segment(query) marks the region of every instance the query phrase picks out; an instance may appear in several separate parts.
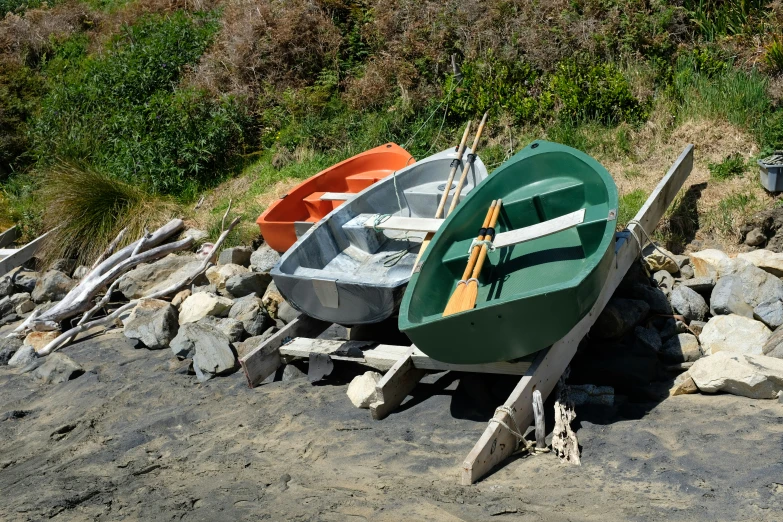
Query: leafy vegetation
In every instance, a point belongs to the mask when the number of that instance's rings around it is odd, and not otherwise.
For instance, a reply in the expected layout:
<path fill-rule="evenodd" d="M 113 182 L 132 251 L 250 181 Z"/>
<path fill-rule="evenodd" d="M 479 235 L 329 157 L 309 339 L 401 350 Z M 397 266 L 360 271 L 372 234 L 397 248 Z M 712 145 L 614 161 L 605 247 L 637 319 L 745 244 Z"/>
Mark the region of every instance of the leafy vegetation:
<path fill-rule="evenodd" d="M 708 165 L 712 178 L 718 180 L 723 180 L 742 175 L 747 169 L 746 161 L 738 154 L 731 154 L 724 159 L 721 163 L 709 163 Z"/>

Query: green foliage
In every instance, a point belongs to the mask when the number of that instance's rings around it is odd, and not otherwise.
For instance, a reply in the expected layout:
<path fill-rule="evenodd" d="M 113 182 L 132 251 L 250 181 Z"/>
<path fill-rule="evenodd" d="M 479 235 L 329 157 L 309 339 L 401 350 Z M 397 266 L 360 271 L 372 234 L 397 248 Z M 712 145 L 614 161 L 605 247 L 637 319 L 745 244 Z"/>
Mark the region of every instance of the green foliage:
<path fill-rule="evenodd" d="M 740 154 L 730 154 L 721 163 L 709 163 L 708 166 L 712 179 L 719 180 L 725 180 L 742 175 L 747 169 L 747 164 Z"/>
<path fill-rule="evenodd" d="M 241 144 L 248 121 L 243 109 L 235 99 L 226 97 L 217 100 L 198 90 L 174 88 L 185 66 L 197 62 L 219 25 L 211 15 L 202 15 L 196 18 L 178 12 L 168 17 L 148 16 L 133 26 L 125 26 L 103 57 L 86 57 L 77 42 L 60 46 L 45 70 L 49 77 L 50 90 L 33 125 L 37 159 L 43 166 L 55 158 L 87 159 L 90 163 L 125 180 L 145 183 L 155 192 L 181 194 L 196 191 L 196 186 L 214 181 L 214 173 Z"/>
<path fill-rule="evenodd" d="M 707 41 L 713 41 L 722 36 L 732 35 L 755 34 L 763 30 L 764 9 L 769 0 L 684 0 L 683 5 L 690 12 L 693 22 Z"/>
<path fill-rule="evenodd" d="M 764 55 L 764 61 L 767 67 L 771 72 L 776 74 L 783 73 L 783 37 L 777 34 L 766 47 Z"/>
<path fill-rule="evenodd" d="M 0 183 L 16 169 L 24 167 L 29 158 L 24 157 L 30 146 L 27 121 L 37 106 L 43 93 L 44 87 L 42 79 L 26 66 L 8 62 L 0 61 Z"/>
<path fill-rule="evenodd" d="M 626 226 L 631 219 L 633 219 L 647 199 L 648 195 L 643 189 L 637 189 L 624 195 L 619 198 L 619 208 L 617 224 L 622 227 Z"/>
<path fill-rule="evenodd" d="M 719 49 L 710 46 L 698 47 L 692 49 L 690 56 L 690 62 L 695 71 L 704 75 L 708 78 L 713 78 L 729 71 L 731 64 Z"/>
<path fill-rule="evenodd" d="M 23 12 L 27 9 L 38 8 L 44 3 L 43 0 L 0 0 L 0 19 L 4 18 L 7 13 L 19 13 Z"/>
<path fill-rule="evenodd" d="M 706 215 L 704 221 L 705 228 L 709 230 L 714 230 L 725 236 L 738 235 L 738 225 L 754 210 L 758 209 L 760 203 L 753 194 L 739 193 L 734 193 L 722 199 L 715 208 Z"/>

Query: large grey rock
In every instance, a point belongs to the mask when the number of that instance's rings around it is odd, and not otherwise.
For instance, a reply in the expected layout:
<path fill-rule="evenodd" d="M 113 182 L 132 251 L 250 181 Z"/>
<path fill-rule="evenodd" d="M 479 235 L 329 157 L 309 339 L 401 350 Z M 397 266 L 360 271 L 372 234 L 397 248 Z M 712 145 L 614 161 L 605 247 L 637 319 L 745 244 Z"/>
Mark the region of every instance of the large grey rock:
<path fill-rule="evenodd" d="M 744 243 L 749 246 L 753 247 L 757 247 L 763 245 L 767 240 L 766 236 L 760 228 L 755 228 L 746 234 Z"/>
<path fill-rule="evenodd" d="M 11 295 L 10 298 L 11 302 L 16 306 L 31 299 L 31 295 L 26 292 L 16 293 Z"/>
<path fill-rule="evenodd" d="M 737 258 L 745 260 L 776 277 L 780 277 L 783 276 L 783 253 L 778 253 L 762 249 L 738 254 Z"/>
<path fill-rule="evenodd" d="M 250 260 L 252 252 L 251 248 L 244 246 L 234 247 L 225 249 L 220 252 L 218 260 L 218 265 L 234 264 L 246 267 L 250 266 Z"/>
<path fill-rule="evenodd" d="M 704 321 L 691 321 L 689 325 L 688 326 L 691 331 L 697 336 L 701 335 L 702 332 L 707 323 Z"/>
<path fill-rule="evenodd" d="M 54 261 L 50 267 L 50 270 L 55 270 L 63 273 L 70 277 L 72 276 L 76 267 L 76 260 L 72 259 L 62 259 L 62 258 Z"/>
<path fill-rule="evenodd" d="M 206 231 L 194 228 L 188 228 L 181 234 L 180 239 L 192 238 L 194 243 L 198 244 L 206 240 L 209 235 Z"/>
<path fill-rule="evenodd" d="M 242 322 L 229 317 L 219 318 L 212 316 L 207 316 L 199 320 L 197 324 L 212 326 L 226 335 L 232 343 L 240 342 L 244 336 L 245 332 Z"/>
<path fill-rule="evenodd" d="M 645 319 L 650 310 L 649 306 L 646 302 L 632 299 L 612 298 L 597 319 L 591 330 L 591 334 L 599 338 L 603 338 L 608 339 L 621 337 Z"/>
<path fill-rule="evenodd" d="M 0 298 L 10 296 L 16 292 L 16 290 L 10 276 L 7 275 L 0 277 Z"/>
<path fill-rule="evenodd" d="M 741 316 L 732 314 L 728 315 L 715 316 L 708 321 L 701 334 L 700 339 L 704 353 L 709 355 L 724 351 L 728 351 L 746 354 L 759 355 L 763 354 L 763 348 L 773 333 L 761 322 Z"/>
<path fill-rule="evenodd" d="M 124 322 L 124 335 L 128 338 L 140 342 L 149 349 L 162 349 L 168 346 L 172 339 L 176 336 L 178 329 L 178 314 L 176 308 L 166 301 L 155 299 L 142 299 Z"/>
<path fill-rule="evenodd" d="M 664 345 L 661 351 L 661 358 L 668 363 L 675 363 L 692 362 L 698 360 L 702 355 L 698 339 L 693 335 L 689 333 L 680 333 L 667 341 Z"/>
<path fill-rule="evenodd" d="M 716 279 L 721 276 L 725 265 L 730 259 L 728 255 L 722 251 L 714 249 L 708 249 L 690 254 L 691 264 L 694 270 L 694 277 L 709 277 Z"/>
<path fill-rule="evenodd" d="M 368 371 L 363 374 L 355 377 L 348 386 L 347 395 L 356 408 L 369 408 L 370 404 L 376 401 L 376 386 L 383 376 L 379 372 Z"/>
<path fill-rule="evenodd" d="M 695 291 L 689 288 L 679 285 L 673 291 L 671 297 L 671 304 L 676 312 L 682 315 L 688 322 L 693 321 L 703 321 L 709 312 L 708 306 L 703 297 Z"/>
<path fill-rule="evenodd" d="M 262 304 L 261 298 L 251 295 L 236 300 L 229 312 L 228 316 L 241 322 L 247 334 L 252 337 L 260 335 L 275 323 L 270 318 Z"/>
<path fill-rule="evenodd" d="M 55 270 L 51 270 L 44 273 L 38 280 L 31 294 L 32 299 L 37 303 L 56 301 L 62 300 L 75 285 L 77 283 L 65 274 Z"/>
<path fill-rule="evenodd" d="M 182 304 L 179 315 L 179 325 L 195 322 L 207 316 L 225 317 L 234 303 L 231 299 L 203 292 L 193 294 L 185 299 Z"/>
<path fill-rule="evenodd" d="M 701 392 L 708 393 L 724 392 L 756 399 L 775 399 L 783 388 L 783 360 L 761 355 L 754 355 L 725 352 L 720 352 L 696 361 L 687 372 Z"/>
<path fill-rule="evenodd" d="M 695 277 L 690 279 L 684 280 L 679 283 L 682 286 L 687 287 L 699 293 L 699 294 L 709 296 L 716 284 L 716 280 L 711 277 Z"/>
<path fill-rule="evenodd" d="M 76 268 L 73 273 L 72 278 L 76 280 L 80 280 L 84 278 L 90 272 L 90 268 L 82 265 L 77 267 Z"/>
<path fill-rule="evenodd" d="M 0 299 L 0 318 L 15 311 L 15 306 L 12 301 L 10 296 L 7 296 Z"/>
<path fill-rule="evenodd" d="M 289 382 L 295 380 L 307 378 L 307 374 L 292 364 L 287 364 L 284 369 L 282 374 L 281 381 L 284 382 Z"/>
<path fill-rule="evenodd" d="M 274 326 L 267 329 L 263 334 L 247 338 L 243 341 L 235 344 L 235 349 L 239 358 L 243 357 L 255 349 L 272 336 L 279 330 Z"/>
<path fill-rule="evenodd" d="M 664 294 L 669 295 L 672 290 L 674 286 L 674 278 L 669 272 L 664 270 L 659 271 L 654 273 L 653 278 L 657 285 L 664 293 Z"/>
<path fill-rule="evenodd" d="M 249 272 L 235 275 L 226 280 L 225 285 L 226 291 L 233 297 L 238 298 L 253 294 L 260 297 L 264 294 L 272 279 L 270 273 Z"/>
<path fill-rule="evenodd" d="M 84 373 L 83 368 L 69 357 L 61 353 L 54 353 L 47 356 L 42 365 L 35 369 L 32 374 L 36 378 L 46 383 L 55 384 L 65 382 L 78 377 Z"/>
<path fill-rule="evenodd" d="M 286 324 L 289 323 L 298 317 L 302 313 L 297 310 L 286 301 L 284 301 L 279 305 L 277 317 L 285 322 Z"/>
<path fill-rule="evenodd" d="M 657 353 L 662 349 L 663 344 L 660 335 L 656 329 L 652 328 L 647 328 L 643 326 L 637 326 L 634 331 L 638 344 Z"/>
<path fill-rule="evenodd" d="M 656 248 L 648 255 L 646 255 L 645 260 L 647 264 L 650 268 L 651 272 L 656 272 L 662 270 L 664 270 L 672 274 L 676 274 L 679 270 L 679 267 L 672 253 L 660 247 Z"/>
<path fill-rule="evenodd" d="M 14 367 L 24 367 L 34 361 L 37 357 L 35 350 L 32 346 L 22 345 L 8 361 L 8 365 Z"/>
<path fill-rule="evenodd" d="M 710 302 L 710 310 L 713 315 L 722 315 L 735 314 L 750 318 L 753 318 L 753 308 L 746 302 L 743 283 L 741 279 L 736 275 L 726 275 L 720 279 L 711 293 Z"/>
<path fill-rule="evenodd" d="M 638 284 L 633 287 L 633 298 L 644 301 L 649 305 L 650 313 L 657 314 L 671 314 L 672 310 L 671 306 L 664 292 L 659 289 L 648 286 Z"/>
<path fill-rule="evenodd" d="M 266 244 L 263 244 L 250 256 L 250 263 L 251 269 L 258 272 L 267 273 L 271 271 L 271 270 L 280 259 L 281 256 L 274 250 Z"/>
<path fill-rule="evenodd" d="M 194 323 L 188 323 L 181 326 L 177 335 L 171 342 L 171 348 L 174 354 L 179 357 L 193 357 L 193 362 L 203 372 L 215 375 L 231 372 L 236 367 L 236 360 L 231 348 L 229 338 L 224 333 L 209 325 Z"/>
<path fill-rule="evenodd" d="M 778 328 L 768 339 L 762 348 L 762 355 L 783 359 L 783 328 Z"/>
<path fill-rule="evenodd" d="M 746 303 L 752 307 L 768 301 L 783 299 L 783 282 L 775 276 L 749 263 L 743 262 L 745 264 L 737 270 L 736 274 L 741 280 L 743 284 L 744 295 Z"/>
<path fill-rule="evenodd" d="M 694 272 L 693 268 L 689 265 L 685 265 L 680 268 L 680 279 L 683 280 L 688 280 L 694 278 Z"/>
<path fill-rule="evenodd" d="M 754 318 L 762 322 L 772 330 L 776 330 L 783 322 L 783 301 L 776 300 L 763 303 L 760 304 L 753 309 Z"/>
<path fill-rule="evenodd" d="M 57 330 L 51 331 L 33 331 L 26 336 L 24 340 L 24 345 L 33 347 L 36 352 L 38 352 L 44 348 L 53 341 L 58 338 L 61 332 Z"/>
<path fill-rule="evenodd" d="M 32 293 L 35 288 L 40 275 L 38 272 L 20 271 L 15 274 L 14 279 L 14 284 L 17 292 L 23 292 Z"/>
<path fill-rule="evenodd" d="M 150 295 L 183 280 L 192 275 L 201 264 L 203 260 L 194 254 L 188 254 L 178 255 L 172 254 L 152 263 L 142 264 L 127 273 L 119 282 L 117 288 L 127 299 L 135 299 Z"/>
<path fill-rule="evenodd" d="M 23 341 L 15 337 L 6 337 L 0 336 L 0 366 L 7 365 L 9 361 L 13 356 L 23 345 Z"/>
<path fill-rule="evenodd" d="M 262 303 L 268 314 L 271 318 L 277 319 L 278 315 L 278 310 L 281 303 L 285 302 L 285 299 L 279 291 L 273 280 L 268 286 L 266 291 L 262 297 Z"/>
<path fill-rule="evenodd" d="M 213 266 L 207 269 L 205 274 L 210 284 L 214 285 L 220 295 L 227 295 L 226 282 L 231 278 L 237 275 L 250 273 L 249 269 L 243 266 L 236 264 L 225 264 L 218 266 Z"/>

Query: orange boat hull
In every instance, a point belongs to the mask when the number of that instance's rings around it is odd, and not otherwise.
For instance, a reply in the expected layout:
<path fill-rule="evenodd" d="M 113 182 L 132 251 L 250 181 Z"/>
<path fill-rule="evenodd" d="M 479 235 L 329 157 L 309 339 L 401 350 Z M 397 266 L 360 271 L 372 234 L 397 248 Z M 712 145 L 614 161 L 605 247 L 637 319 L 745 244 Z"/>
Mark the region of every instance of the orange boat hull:
<path fill-rule="evenodd" d="M 297 222 L 316 223 L 345 201 L 339 200 L 324 200 L 320 198 L 327 192 L 338 193 L 358 193 L 391 173 L 415 162 L 414 158 L 401 147 L 392 142 L 369 150 L 338 163 L 304 181 L 271 205 L 257 220 L 262 235 L 266 243 L 278 252 L 286 252 L 297 240 L 295 228 Z"/>

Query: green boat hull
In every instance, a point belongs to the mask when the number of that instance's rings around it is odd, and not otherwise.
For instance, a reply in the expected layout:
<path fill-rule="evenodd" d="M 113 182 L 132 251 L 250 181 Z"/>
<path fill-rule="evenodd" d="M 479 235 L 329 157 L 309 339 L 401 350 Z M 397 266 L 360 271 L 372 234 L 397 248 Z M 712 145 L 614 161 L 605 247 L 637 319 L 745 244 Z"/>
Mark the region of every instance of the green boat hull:
<path fill-rule="evenodd" d="M 434 237 L 422 259 L 420 269 L 412 276 L 401 303 L 399 325 L 419 349 L 434 359 L 455 364 L 475 364 L 515 360 L 546 348 L 564 336 L 592 307 L 601 292 L 614 256 L 614 238 L 618 200 L 616 185 L 607 170 L 591 157 L 577 150 L 555 143 L 536 141 L 506 162 L 472 192 L 446 220 Z M 498 198 L 504 200 L 496 231 L 500 233 L 529 226 L 585 209 L 585 220 L 576 227 L 490 252 L 480 275 L 477 305 L 472 309 L 443 318 L 442 313 L 467 263 L 469 246 L 477 234 L 491 201 Z"/>

